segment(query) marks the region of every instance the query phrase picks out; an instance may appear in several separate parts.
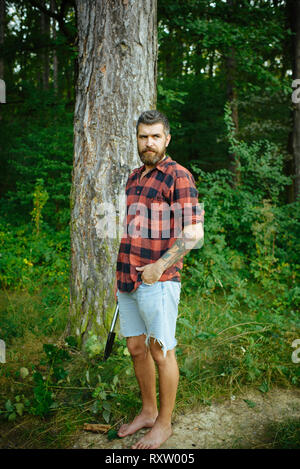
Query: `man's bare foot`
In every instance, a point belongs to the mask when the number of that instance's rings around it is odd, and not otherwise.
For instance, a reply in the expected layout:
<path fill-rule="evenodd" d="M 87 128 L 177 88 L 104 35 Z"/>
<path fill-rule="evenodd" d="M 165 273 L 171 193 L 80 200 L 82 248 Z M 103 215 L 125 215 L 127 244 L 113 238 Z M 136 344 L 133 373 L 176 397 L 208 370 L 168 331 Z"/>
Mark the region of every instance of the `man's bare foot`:
<path fill-rule="evenodd" d="M 165 425 L 157 421 L 156 421 L 154 425 L 150 431 L 140 439 L 137 443 L 132 446 L 132 449 L 156 449 L 160 447 L 172 434 L 172 430 L 171 425 Z"/>
<path fill-rule="evenodd" d="M 125 424 L 121 426 L 118 432 L 118 436 L 121 437 L 125 437 L 134 433 L 142 428 L 147 427 L 153 427 L 157 417 L 157 412 L 151 416 L 152 415 L 148 414 L 141 412 L 142 413 L 137 416 L 136 416 L 132 422 L 128 424 Z"/>

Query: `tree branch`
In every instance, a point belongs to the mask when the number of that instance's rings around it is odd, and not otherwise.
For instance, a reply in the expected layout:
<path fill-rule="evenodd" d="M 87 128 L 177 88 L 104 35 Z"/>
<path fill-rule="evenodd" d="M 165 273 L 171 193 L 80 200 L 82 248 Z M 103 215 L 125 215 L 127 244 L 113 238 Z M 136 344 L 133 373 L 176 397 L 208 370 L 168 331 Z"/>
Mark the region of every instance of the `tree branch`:
<path fill-rule="evenodd" d="M 51 17 L 57 20 L 58 23 L 62 32 L 72 44 L 75 40 L 75 38 L 70 32 L 66 26 L 65 21 L 65 16 L 66 10 L 68 5 L 75 7 L 75 5 L 74 0 L 63 0 L 61 6 L 59 13 L 54 12 L 44 6 L 39 2 L 35 0 L 29 0 L 29 2 L 32 6 L 37 8 L 42 12 Z M 56 6 L 57 8 L 57 3 Z"/>

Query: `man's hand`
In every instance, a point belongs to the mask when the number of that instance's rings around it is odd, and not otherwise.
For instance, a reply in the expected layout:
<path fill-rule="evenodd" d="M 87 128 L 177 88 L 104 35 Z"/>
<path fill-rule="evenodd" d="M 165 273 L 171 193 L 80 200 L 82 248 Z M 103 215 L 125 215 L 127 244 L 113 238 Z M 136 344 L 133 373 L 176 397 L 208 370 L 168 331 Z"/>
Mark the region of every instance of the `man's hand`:
<path fill-rule="evenodd" d="M 143 276 L 141 276 L 143 283 L 152 284 L 159 280 L 165 270 L 166 270 L 188 253 L 199 241 L 203 240 L 204 235 L 202 222 L 194 225 L 189 225 L 185 227 L 182 233 L 182 236 L 177 239 L 169 250 L 164 253 L 160 259 L 153 263 L 140 267 L 136 267 L 136 270 L 141 271 Z"/>
<path fill-rule="evenodd" d="M 164 271 L 164 269 L 162 265 L 158 260 L 157 262 L 145 265 L 146 266 L 136 267 L 136 270 L 141 271 L 142 273 L 141 277 L 143 282 L 147 284 L 152 284 L 159 280 L 162 275 Z"/>

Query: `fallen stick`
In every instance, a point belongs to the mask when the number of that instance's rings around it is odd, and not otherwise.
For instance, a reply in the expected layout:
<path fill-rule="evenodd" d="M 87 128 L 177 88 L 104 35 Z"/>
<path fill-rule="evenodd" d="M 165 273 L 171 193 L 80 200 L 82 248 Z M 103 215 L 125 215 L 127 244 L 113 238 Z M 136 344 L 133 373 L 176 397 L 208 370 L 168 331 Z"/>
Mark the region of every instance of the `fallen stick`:
<path fill-rule="evenodd" d="M 109 431 L 111 427 L 111 425 L 99 424 L 92 424 L 84 423 L 83 430 L 88 431 L 89 431 L 96 433 L 105 433 Z"/>

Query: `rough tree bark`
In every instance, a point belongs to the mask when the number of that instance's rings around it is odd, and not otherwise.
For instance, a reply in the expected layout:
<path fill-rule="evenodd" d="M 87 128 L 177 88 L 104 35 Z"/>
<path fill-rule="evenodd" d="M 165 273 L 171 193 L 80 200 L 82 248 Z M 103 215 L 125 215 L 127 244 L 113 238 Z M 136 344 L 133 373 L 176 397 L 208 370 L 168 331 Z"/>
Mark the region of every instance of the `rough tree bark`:
<path fill-rule="evenodd" d="M 5 30 L 5 20 L 6 4 L 5 0 L 0 0 L 0 47 L 3 47 L 4 42 Z M 6 87 L 4 79 L 4 61 L 1 53 L 0 58 L 0 103 L 4 104 L 6 101 Z M 0 120 L 2 120 L 2 116 L 0 113 Z"/>
<path fill-rule="evenodd" d="M 300 191 L 300 103 L 293 103 L 293 127 L 291 143 L 293 158 L 294 186 L 294 200 L 299 197 Z M 293 80 L 300 79 L 300 0 L 289 0 L 288 4 L 290 9 L 291 27 L 294 34 L 292 41 L 292 53 L 293 75 Z"/>
<path fill-rule="evenodd" d="M 5 20 L 5 16 L 6 4 L 5 0 L 0 0 L 0 46 L 3 46 L 4 42 Z M 0 79 L 4 80 L 4 61 L 2 56 L 0 56 Z"/>
<path fill-rule="evenodd" d="M 138 117 L 143 110 L 155 108 L 156 102 L 157 22 L 157 0 L 76 0 L 78 24 L 78 76 L 74 123 L 74 158 L 71 195 L 71 264 L 70 287 L 70 316 L 68 332 L 77 336 L 81 344 L 85 343 L 89 330 L 104 340 L 114 307 L 114 297 L 113 290 L 119 239 L 115 238 L 104 238 L 101 233 L 103 221 L 100 206 L 104 203 L 112 203 L 117 207 L 119 194 L 124 192 L 125 185 L 130 171 L 141 164 L 138 155 L 136 147 L 135 125 Z"/>

